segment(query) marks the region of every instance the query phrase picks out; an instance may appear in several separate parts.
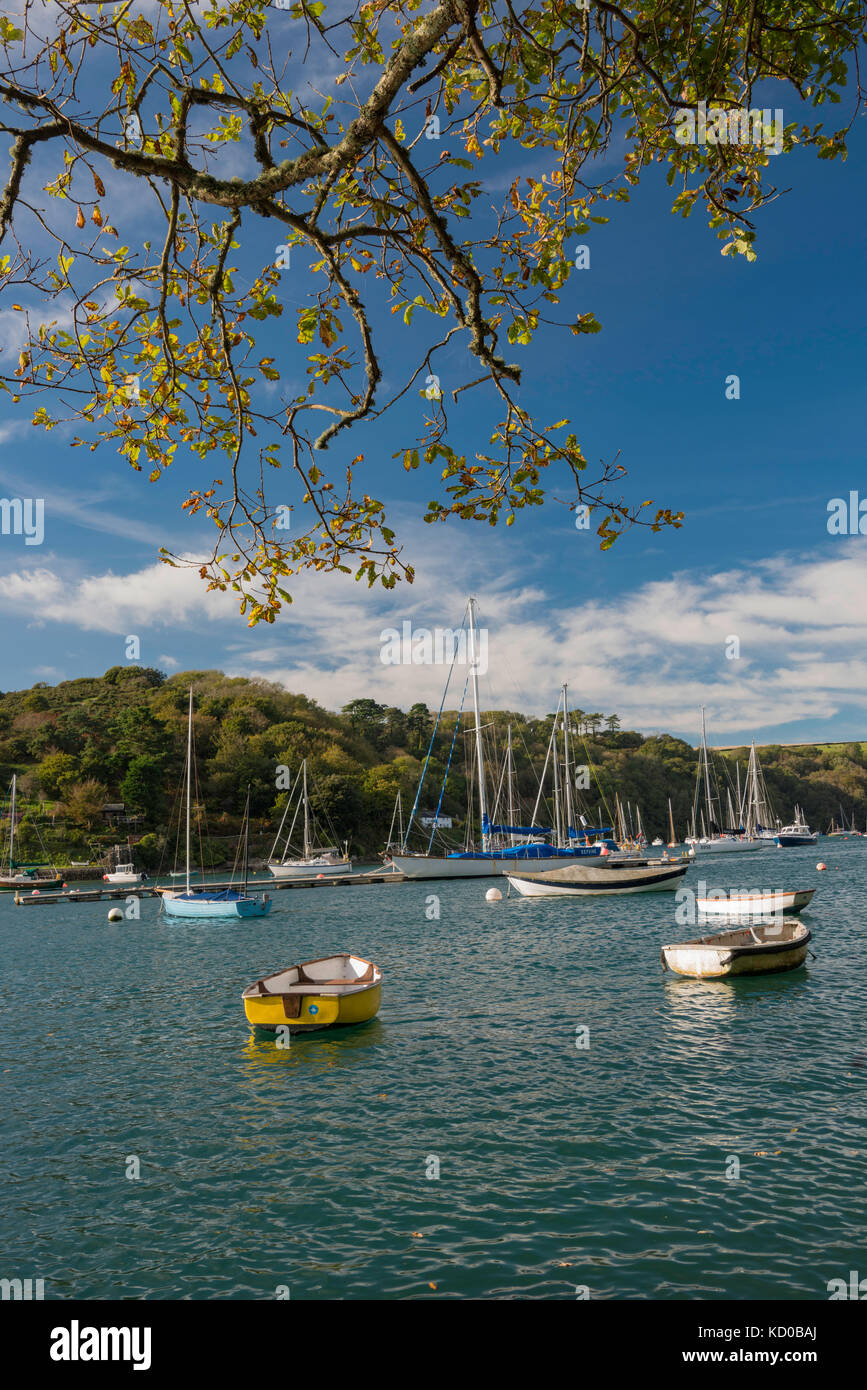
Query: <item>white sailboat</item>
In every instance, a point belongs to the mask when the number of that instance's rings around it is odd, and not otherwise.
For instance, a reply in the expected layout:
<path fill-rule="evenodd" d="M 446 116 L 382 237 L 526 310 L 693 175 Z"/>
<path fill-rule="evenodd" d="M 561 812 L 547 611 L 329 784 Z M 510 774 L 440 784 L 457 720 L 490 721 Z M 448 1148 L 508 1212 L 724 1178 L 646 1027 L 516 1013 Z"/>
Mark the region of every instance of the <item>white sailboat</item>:
<path fill-rule="evenodd" d="M 272 903 L 267 894 L 252 895 L 248 894 L 248 856 L 250 795 L 248 789 L 243 826 L 243 886 L 241 890 L 232 887 L 221 890 L 191 886 L 191 820 L 193 744 L 192 737 L 193 707 L 193 692 L 191 687 L 189 694 L 188 732 L 186 770 L 186 795 L 185 888 L 182 892 L 163 890 L 161 894 L 163 908 L 169 916 L 191 919 L 246 918 L 266 916 L 270 911 Z"/>
<path fill-rule="evenodd" d="M 445 855 L 407 853 L 407 844 L 412 817 L 400 851 L 389 856 L 394 869 L 413 879 L 489 877 L 512 873 L 530 867 L 554 869 L 576 863 L 576 859 L 594 858 L 600 855 L 619 856 L 621 852 L 616 842 L 608 838 L 608 828 L 592 829 L 584 825 L 580 831 L 573 827 L 569 740 L 569 720 L 566 687 L 562 689 L 532 821 L 529 826 L 514 825 L 510 773 L 509 778 L 509 824 L 495 824 L 489 819 L 478 683 L 476 600 L 470 597 L 468 604 L 469 658 L 473 705 L 475 754 L 482 848 L 458 851 Z M 542 786 L 553 751 L 555 822 L 553 828 L 536 824 L 542 797 Z M 565 773 L 564 795 L 560 794 L 557 737 L 561 707 L 563 711 Z"/>
<path fill-rule="evenodd" d="M 775 843 L 781 823 L 772 806 L 754 741 L 751 746 L 744 797 L 745 807 L 742 811 L 742 819 L 748 833 L 763 841 Z"/>
<path fill-rule="evenodd" d="M 763 841 L 747 834 L 744 827 L 721 829 L 718 822 L 720 818 L 718 810 L 719 799 L 713 788 L 706 736 L 705 706 L 701 706 L 702 735 L 699 756 L 693 814 L 693 831 L 686 841 L 698 857 L 713 854 L 743 852 L 762 848 Z M 696 832 L 696 821 L 703 784 L 705 805 L 701 812 L 703 833 L 699 837 Z M 706 824 L 704 813 L 706 809 Z"/>
<path fill-rule="evenodd" d="M 282 880 L 304 877 L 332 877 L 350 872 L 353 865 L 345 845 L 342 853 L 336 846 L 314 847 L 311 840 L 310 816 L 307 774 L 307 760 L 303 759 L 300 776 L 301 782 L 300 795 L 281 856 L 277 858 L 277 848 L 280 842 L 289 810 L 292 805 L 295 786 L 291 789 L 280 825 L 269 858 L 268 869 L 274 878 Z M 291 839 L 298 815 L 303 809 L 303 839 L 302 854 L 290 854 Z"/>

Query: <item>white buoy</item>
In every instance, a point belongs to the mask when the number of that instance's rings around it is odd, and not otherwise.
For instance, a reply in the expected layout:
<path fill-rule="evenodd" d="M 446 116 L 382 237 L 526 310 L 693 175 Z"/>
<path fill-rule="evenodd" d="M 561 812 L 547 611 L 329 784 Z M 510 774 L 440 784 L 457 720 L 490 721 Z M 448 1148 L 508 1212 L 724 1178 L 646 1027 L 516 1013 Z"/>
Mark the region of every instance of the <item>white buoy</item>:
<path fill-rule="evenodd" d="M 816 867 L 818 871 L 823 871 L 827 869 L 827 865 L 823 862 L 819 862 Z"/>
<path fill-rule="evenodd" d="M 116 907 L 110 909 L 108 916 L 108 921 L 113 922 L 123 921 L 124 917 L 122 910 Z"/>
<path fill-rule="evenodd" d="M 487 901 L 492 902 L 501 901 L 503 896 L 501 891 L 495 887 L 491 887 L 487 891 L 485 896 Z"/>

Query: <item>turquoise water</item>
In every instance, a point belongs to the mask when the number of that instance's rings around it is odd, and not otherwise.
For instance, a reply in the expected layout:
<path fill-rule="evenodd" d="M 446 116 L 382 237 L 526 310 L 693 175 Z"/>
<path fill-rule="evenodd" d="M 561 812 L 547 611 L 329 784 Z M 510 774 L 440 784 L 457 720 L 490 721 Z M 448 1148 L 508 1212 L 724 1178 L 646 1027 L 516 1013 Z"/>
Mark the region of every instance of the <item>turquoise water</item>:
<path fill-rule="evenodd" d="M 595 1298 L 826 1299 L 828 1280 L 865 1267 L 864 1128 L 867 1075 L 866 841 L 760 853 L 691 869 L 687 880 L 732 887 L 818 886 L 809 923 L 818 960 L 789 975 L 711 985 L 662 975 L 659 945 L 699 933 L 675 925 L 673 893 L 600 900 L 483 900 L 491 881 L 378 885 L 279 892 L 271 918 L 243 923 L 168 922 L 145 900 L 139 922 L 107 923 L 108 903 L 20 908 L 0 897 L 4 1218 L 1 1274 L 46 1279 L 45 1297 L 271 1298 L 282 1285 L 295 1298 L 573 1298 L 581 1285 Z M 281 966 L 347 948 L 374 959 L 386 974 L 381 1015 L 363 1028 L 293 1039 L 288 1051 L 251 1037 L 239 997 L 244 985 Z M 425 916 L 431 894 L 440 897 L 439 920 Z M 725 1178 L 731 1155 L 740 1159 L 741 1178 Z M 589 1050 L 575 1047 L 578 1027 L 589 1028 Z M 141 1164 L 138 1180 L 125 1177 L 131 1155 Z"/>

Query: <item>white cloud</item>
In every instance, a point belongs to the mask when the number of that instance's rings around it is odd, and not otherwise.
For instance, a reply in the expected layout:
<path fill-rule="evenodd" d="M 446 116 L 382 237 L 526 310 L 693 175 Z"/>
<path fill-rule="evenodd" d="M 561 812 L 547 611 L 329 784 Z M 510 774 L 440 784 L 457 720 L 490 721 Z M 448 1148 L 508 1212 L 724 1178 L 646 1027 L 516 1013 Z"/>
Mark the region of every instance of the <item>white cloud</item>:
<path fill-rule="evenodd" d="M 540 713 L 553 709 L 559 684 L 568 679 L 571 703 L 588 711 L 617 712 L 628 728 L 695 730 L 699 704 L 706 704 L 712 739 L 751 728 L 768 728 L 802 720 L 830 720 L 844 705 L 867 709 L 867 616 L 862 596 L 867 586 L 867 545 L 856 537 L 811 558 L 780 556 L 734 570 L 674 575 L 619 596 L 580 603 L 548 595 L 539 583 L 510 588 L 524 564 L 515 544 L 485 536 L 468 545 L 465 530 L 423 528 L 405 537 L 417 566 L 417 583 L 388 592 L 364 587 L 341 575 L 298 575 L 293 586 L 295 601 L 271 628 L 248 629 L 232 594 L 209 593 L 195 570 L 152 565 L 128 575 L 96 574 L 71 583 L 48 566 L 0 577 L 0 598 L 10 612 L 93 631 L 146 634 L 153 629 L 171 632 L 180 660 L 161 656 L 159 664 L 200 666 L 200 638 L 210 645 L 207 665 L 278 681 L 334 709 L 359 695 L 405 707 L 417 700 L 438 707 L 445 677 L 443 666 L 385 666 L 380 659 L 382 629 L 409 621 L 416 627 L 457 627 L 469 591 L 480 597 L 480 620 L 489 630 L 489 673 L 481 680 L 484 705 Z M 447 703 L 454 708 L 462 694 L 465 668 L 456 668 Z M 726 642 L 739 637 L 741 659 L 726 659 Z M 478 574 L 505 576 L 477 586 Z"/>

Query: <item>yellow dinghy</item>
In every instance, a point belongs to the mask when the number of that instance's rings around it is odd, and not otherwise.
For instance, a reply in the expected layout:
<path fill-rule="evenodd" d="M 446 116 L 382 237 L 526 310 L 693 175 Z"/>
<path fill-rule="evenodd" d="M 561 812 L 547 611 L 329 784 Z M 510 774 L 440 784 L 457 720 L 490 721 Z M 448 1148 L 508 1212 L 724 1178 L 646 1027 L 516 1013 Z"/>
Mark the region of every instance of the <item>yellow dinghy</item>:
<path fill-rule="evenodd" d="M 661 952 L 662 966 L 678 974 L 705 979 L 780 972 L 796 969 L 804 963 L 811 939 L 809 928 L 795 918 L 776 918 L 739 929 L 715 933 L 693 941 L 664 946 Z"/>
<path fill-rule="evenodd" d="M 306 962 L 265 977 L 245 989 L 242 994 L 247 1020 L 256 1027 L 271 1029 L 287 1026 L 292 1034 L 366 1022 L 375 1016 L 380 1006 L 382 971 L 372 963 L 349 952 Z"/>

